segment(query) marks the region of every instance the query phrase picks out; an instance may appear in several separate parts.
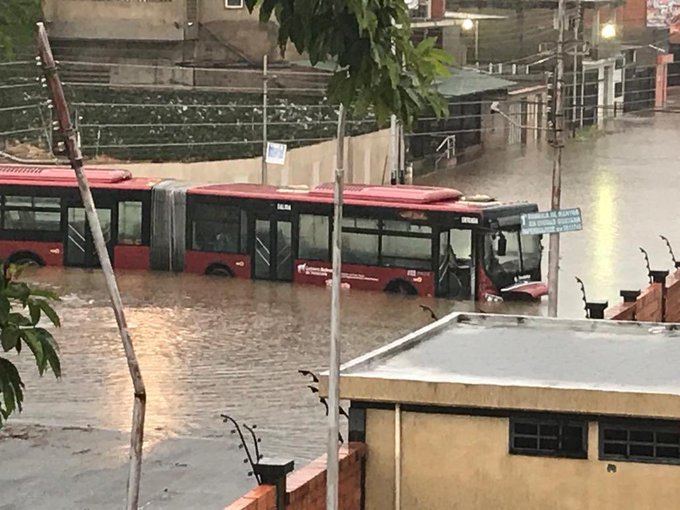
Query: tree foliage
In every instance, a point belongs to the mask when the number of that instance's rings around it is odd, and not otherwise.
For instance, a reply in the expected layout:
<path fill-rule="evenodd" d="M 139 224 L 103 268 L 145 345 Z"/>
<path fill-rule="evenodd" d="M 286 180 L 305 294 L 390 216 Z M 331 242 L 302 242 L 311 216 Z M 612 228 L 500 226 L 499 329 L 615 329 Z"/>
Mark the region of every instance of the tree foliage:
<path fill-rule="evenodd" d="M 49 366 L 56 377 L 62 376 L 57 344 L 50 332 L 38 324 L 43 316 L 56 327 L 60 326 L 60 319 L 49 302 L 58 299 L 52 292 L 33 288 L 17 279 L 22 269 L 12 264 L 7 264 L 0 262 L 0 342 L 3 352 L 15 351 L 19 355 L 25 345 L 32 352 L 40 375 L 44 374 Z M 24 383 L 16 366 L 8 358 L 0 357 L 0 427 L 11 414 L 22 409 Z"/>
<path fill-rule="evenodd" d="M 447 53 L 435 47 L 434 39 L 427 39 L 415 46 L 411 40 L 410 15 L 404 0 L 245 0 L 250 11 L 259 6 L 261 21 L 269 21 L 273 15 L 279 23 L 278 40 L 282 53 L 290 41 L 300 54 L 307 53 L 312 64 L 331 61 L 337 63 L 337 68 L 330 81 L 328 91 L 330 100 L 361 112 L 372 110 L 381 125 L 393 114 L 407 126 L 411 126 L 421 110 L 429 106 L 439 115 L 446 114 L 446 103 L 434 86 L 437 78 L 448 73 L 445 65 L 451 61 Z"/>
<path fill-rule="evenodd" d="M 14 57 L 24 45 L 30 45 L 32 47 L 35 30 L 35 24 L 41 17 L 41 7 L 40 0 L 0 0 L 0 59 L 10 59 Z M 28 52 L 32 53 L 32 49 Z"/>

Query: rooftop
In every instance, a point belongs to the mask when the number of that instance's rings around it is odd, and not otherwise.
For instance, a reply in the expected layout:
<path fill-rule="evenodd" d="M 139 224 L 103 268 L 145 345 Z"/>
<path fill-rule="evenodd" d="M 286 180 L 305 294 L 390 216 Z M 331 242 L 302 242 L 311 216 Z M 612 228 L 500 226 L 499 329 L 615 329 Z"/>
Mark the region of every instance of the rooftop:
<path fill-rule="evenodd" d="M 437 80 L 437 87 L 440 93 L 445 97 L 459 97 L 486 92 L 490 92 L 494 91 L 503 92 L 516 86 L 516 82 L 497 77 L 474 69 L 465 69 L 458 67 L 449 67 L 449 76 L 441 79 Z M 338 66 L 333 62 L 320 62 L 314 65 L 308 60 L 299 60 L 290 63 L 295 66 L 311 67 L 321 71 L 334 72 Z"/>
<path fill-rule="evenodd" d="M 631 414 L 654 417 L 680 417 L 680 332 L 672 325 L 536 318 L 477 314 L 452 314 L 422 329 L 343 366 L 342 399 L 456 406 L 469 406 L 615 414 Z"/>
<path fill-rule="evenodd" d="M 0 183 L 10 185 L 73 187 L 77 187 L 77 181 L 75 173 L 70 167 L 54 166 L 35 166 L 0 164 Z M 84 167 L 84 173 L 92 188 L 104 187 L 109 188 L 136 189 L 149 189 L 160 179 L 134 178 L 128 170 L 93 167 Z"/>

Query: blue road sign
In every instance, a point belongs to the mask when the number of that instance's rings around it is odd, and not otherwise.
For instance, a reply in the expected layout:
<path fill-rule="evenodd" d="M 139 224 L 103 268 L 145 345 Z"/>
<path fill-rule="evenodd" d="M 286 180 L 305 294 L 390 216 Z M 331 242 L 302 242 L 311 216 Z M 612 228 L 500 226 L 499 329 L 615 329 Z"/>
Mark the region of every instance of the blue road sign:
<path fill-rule="evenodd" d="M 581 231 L 583 227 L 580 207 L 560 210 L 521 214 L 521 234 L 535 235 Z"/>

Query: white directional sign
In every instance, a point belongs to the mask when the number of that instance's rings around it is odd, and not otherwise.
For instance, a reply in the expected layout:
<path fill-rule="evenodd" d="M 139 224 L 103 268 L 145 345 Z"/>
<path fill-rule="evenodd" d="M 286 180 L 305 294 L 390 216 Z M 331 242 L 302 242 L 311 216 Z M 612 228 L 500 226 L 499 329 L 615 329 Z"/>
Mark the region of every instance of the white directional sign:
<path fill-rule="evenodd" d="M 521 214 L 521 234 L 535 235 L 581 231 L 583 227 L 580 208 L 567 209 Z"/>
<path fill-rule="evenodd" d="M 287 148 L 287 144 L 268 142 L 266 150 L 266 163 L 271 164 L 284 165 Z"/>

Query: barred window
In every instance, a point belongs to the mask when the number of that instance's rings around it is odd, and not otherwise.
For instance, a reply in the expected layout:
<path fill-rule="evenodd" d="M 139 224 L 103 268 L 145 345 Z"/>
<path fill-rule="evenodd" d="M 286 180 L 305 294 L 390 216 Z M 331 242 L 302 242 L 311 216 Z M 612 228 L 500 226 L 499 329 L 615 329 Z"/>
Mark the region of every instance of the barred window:
<path fill-rule="evenodd" d="M 510 454 L 580 458 L 587 458 L 587 425 L 585 421 L 560 418 L 556 417 L 526 418 L 512 418 L 510 420 Z"/>
<path fill-rule="evenodd" d="M 660 463 L 669 463 L 680 464 L 680 425 L 645 425 L 624 422 L 610 423 L 600 423 L 600 458 L 604 460 L 617 460 Z"/>

